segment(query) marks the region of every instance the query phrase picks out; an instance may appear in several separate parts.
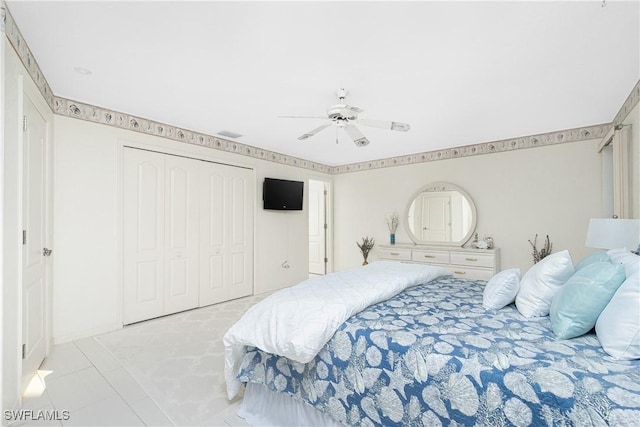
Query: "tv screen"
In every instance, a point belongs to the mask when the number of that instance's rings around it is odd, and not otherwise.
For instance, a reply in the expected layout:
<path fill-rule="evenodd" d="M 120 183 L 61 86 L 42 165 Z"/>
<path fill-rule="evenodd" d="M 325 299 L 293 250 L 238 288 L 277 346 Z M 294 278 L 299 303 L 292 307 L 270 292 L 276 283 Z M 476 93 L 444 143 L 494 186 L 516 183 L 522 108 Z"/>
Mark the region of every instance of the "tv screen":
<path fill-rule="evenodd" d="M 293 181 L 270 178 L 265 178 L 263 185 L 263 195 L 264 209 L 273 210 L 302 210 L 303 206 L 303 187 L 304 183 L 299 181 Z"/>

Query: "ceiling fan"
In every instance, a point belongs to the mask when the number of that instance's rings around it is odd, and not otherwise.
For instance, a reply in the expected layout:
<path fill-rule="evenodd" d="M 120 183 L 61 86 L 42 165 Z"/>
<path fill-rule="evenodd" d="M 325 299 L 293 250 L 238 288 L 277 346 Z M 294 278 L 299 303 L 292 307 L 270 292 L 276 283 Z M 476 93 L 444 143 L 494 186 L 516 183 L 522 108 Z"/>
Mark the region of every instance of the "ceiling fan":
<path fill-rule="evenodd" d="M 344 89 L 337 89 L 337 95 L 339 100 L 338 104 L 330 106 L 327 110 L 327 116 L 277 116 L 281 118 L 311 118 L 329 120 L 331 123 L 324 124 L 298 137 L 297 140 L 305 140 L 315 135 L 325 129 L 331 126 L 332 122 L 336 124 L 336 143 L 338 143 L 337 129 L 342 128 L 358 147 L 362 147 L 368 145 L 369 141 L 354 124 L 357 124 L 365 126 L 381 128 L 390 130 L 406 132 L 411 128 L 409 124 L 391 121 L 364 119 L 358 117 L 358 114 L 363 112 L 363 109 L 346 104 L 345 99 L 349 92 Z"/>

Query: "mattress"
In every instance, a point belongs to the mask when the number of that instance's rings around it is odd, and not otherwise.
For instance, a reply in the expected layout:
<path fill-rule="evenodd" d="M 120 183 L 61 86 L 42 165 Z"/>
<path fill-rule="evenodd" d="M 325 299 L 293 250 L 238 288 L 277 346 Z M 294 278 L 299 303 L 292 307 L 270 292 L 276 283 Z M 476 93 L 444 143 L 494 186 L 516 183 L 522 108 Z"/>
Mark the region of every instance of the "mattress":
<path fill-rule="evenodd" d="M 593 332 L 575 339 L 561 341 L 554 338 L 548 317 L 524 319 L 512 304 L 496 312 L 482 308 L 483 281 L 471 281 L 448 276 L 410 288 L 388 300 L 375 304 L 345 321 L 331 339 L 311 362 L 303 364 L 250 347 L 244 357 L 238 378 L 241 382 L 260 384 L 273 391 L 286 394 L 317 409 L 342 424 L 367 426 L 484 424 L 521 426 L 561 424 L 572 425 L 634 425 L 640 417 L 640 361 L 616 361 L 605 353 Z"/>

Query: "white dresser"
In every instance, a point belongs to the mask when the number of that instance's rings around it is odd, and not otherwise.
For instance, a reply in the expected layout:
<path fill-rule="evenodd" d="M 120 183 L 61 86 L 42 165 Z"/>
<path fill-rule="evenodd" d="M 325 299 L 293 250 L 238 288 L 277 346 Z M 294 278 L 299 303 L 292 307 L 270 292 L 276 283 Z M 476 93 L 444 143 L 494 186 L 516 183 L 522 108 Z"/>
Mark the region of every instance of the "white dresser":
<path fill-rule="evenodd" d="M 429 264 L 441 266 L 449 268 L 456 277 L 478 280 L 487 280 L 499 271 L 499 249 L 477 249 L 440 246 L 428 246 L 409 244 L 398 244 L 394 245 L 378 245 L 378 254 L 380 259 Z"/>

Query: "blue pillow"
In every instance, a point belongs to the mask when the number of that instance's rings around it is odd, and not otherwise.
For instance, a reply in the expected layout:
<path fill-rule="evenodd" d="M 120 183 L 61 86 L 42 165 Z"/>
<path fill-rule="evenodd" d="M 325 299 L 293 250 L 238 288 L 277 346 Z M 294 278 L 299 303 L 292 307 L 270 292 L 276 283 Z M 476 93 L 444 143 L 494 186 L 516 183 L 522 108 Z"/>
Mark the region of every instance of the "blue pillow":
<path fill-rule="evenodd" d="M 552 302 L 550 312 L 551 323 L 554 334 L 560 339 L 569 339 L 585 334 L 594 327 L 598 318 L 626 277 L 624 266 L 607 262 L 594 262 L 578 270 L 557 293 Z"/>
<path fill-rule="evenodd" d="M 609 256 L 605 250 L 600 250 L 595 252 L 594 252 L 587 256 L 578 263 L 575 268 L 575 272 L 593 263 L 598 262 L 607 262 L 611 260 Z"/>

